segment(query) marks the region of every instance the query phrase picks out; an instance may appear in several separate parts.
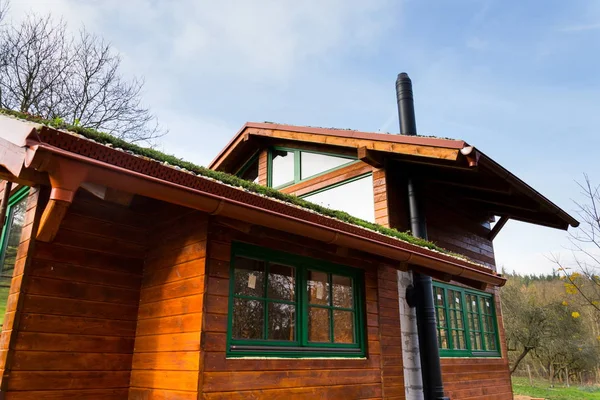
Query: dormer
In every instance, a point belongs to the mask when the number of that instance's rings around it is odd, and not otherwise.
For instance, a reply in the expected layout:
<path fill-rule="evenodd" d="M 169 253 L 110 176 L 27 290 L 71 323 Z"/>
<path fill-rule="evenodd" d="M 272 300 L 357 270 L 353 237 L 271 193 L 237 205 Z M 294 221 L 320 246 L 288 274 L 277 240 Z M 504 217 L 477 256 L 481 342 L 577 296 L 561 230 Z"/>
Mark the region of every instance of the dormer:
<path fill-rule="evenodd" d="M 577 221 L 543 196 L 476 148 L 461 140 L 430 137 L 360 132 L 351 130 L 282 125 L 271 123 L 247 123 L 242 128 L 210 165 L 211 169 L 228 172 L 333 209 L 345 211 L 359 218 L 403 231 L 410 230 L 406 182 L 407 176 L 416 177 L 423 192 L 423 204 L 429 239 L 448 249 L 494 268 L 493 239 L 508 219 L 512 219 L 560 229 L 578 225 Z M 492 221 L 498 222 L 491 228 Z"/>

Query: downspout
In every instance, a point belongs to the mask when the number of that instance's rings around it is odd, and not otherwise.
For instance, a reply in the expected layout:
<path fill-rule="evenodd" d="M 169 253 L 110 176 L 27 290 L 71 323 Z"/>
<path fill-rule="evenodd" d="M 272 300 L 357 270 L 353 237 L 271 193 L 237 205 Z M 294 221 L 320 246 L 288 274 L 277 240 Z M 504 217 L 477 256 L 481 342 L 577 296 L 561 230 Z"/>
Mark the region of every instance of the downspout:
<path fill-rule="evenodd" d="M 416 307 L 417 322 L 419 349 L 424 396 L 425 400 L 449 400 L 444 394 L 439 353 L 432 282 L 431 276 L 419 273 L 413 273 L 413 288 L 407 292 L 407 300 L 410 307 Z M 407 73 L 400 73 L 397 78 L 396 87 L 400 127 L 400 133 L 404 135 L 417 135 L 413 98 L 412 83 Z M 426 219 L 422 212 L 418 182 L 410 175 L 407 180 L 408 199 L 410 224 L 413 236 L 427 239 Z"/>

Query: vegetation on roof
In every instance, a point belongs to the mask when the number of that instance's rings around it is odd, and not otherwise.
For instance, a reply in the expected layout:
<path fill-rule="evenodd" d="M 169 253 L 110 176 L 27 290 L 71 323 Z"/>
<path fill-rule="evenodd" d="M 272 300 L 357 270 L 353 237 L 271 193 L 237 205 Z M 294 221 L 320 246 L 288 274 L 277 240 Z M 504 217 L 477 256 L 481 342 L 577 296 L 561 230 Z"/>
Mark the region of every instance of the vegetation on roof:
<path fill-rule="evenodd" d="M 275 189 L 256 184 L 227 173 L 212 170 L 150 148 L 146 148 L 130 143 L 106 133 L 83 127 L 67 124 L 61 119 L 48 120 L 30 114 L 0 108 L 0 113 L 58 129 L 75 133 L 92 140 L 114 148 L 119 148 L 139 156 L 143 156 L 196 174 L 219 181 L 230 186 L 239 187 L 251 192 L 269 197 L 310 210 L 319 214 L 361 227 L 422 247 L 459 258 L 465 259 L 466 257 L 449 251 L 438 246 L 434 243 L 414 236 L 409 232 L 402 232 L 360 219 L 342 211 L 330 209 L 307 201 L 293 195 L 285 194 Z"/>

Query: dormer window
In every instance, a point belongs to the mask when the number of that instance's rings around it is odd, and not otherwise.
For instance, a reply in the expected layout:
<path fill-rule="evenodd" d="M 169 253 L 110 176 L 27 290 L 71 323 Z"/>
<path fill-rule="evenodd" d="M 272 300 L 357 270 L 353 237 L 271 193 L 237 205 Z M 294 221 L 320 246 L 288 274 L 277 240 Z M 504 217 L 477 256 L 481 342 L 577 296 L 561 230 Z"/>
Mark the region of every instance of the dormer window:
<path fill-rule="evenodd" d="M 259 163 L 258 156 L 254 156 L 238 171 L 237 176 L 243 179 L 251 182 L 258 183 L 259 179 Z"/>
<path fill-rule="evenodd" d="M 285 187 L 299 182 L 331 171 L 356 161 L 355 157 L 335 155 L 331 154 L 287 148 L 276 147 L 269 150 L 268 167 L 268 182 L 270 187 L 279 188 Z"/>

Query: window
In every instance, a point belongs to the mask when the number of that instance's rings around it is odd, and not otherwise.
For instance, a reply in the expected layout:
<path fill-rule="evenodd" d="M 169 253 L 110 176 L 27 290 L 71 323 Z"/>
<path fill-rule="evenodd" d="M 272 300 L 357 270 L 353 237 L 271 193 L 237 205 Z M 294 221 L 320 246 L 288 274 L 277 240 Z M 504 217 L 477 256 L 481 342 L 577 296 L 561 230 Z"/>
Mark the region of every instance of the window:
<path fill-rule="evenodd" d="M 258 183 L 259 169 L 259 165 L 258 156 L 254 156 L 236 173 L 237 176 L 243 179 L 251 182 Z"/>
<path fill-rule="evenodd" d="M 466 289 L 460 287 L 434 282 L 434 295 L 436 314 L 438 341 L 441 356 L 454 357 L 461 357 L 500 356 L 493 295 L 487 293 Z"/>
<path fill-rule="evenodd" d="M 227 352 L 228 356 L 243 356 L 312 357 L 359 357 L 364 355 L 364 332 L 362 310 L 362 271 L 314 259 L 284 253 L 240 243 L 233 243 L 229 307 L 229 322 Z"/>
<path fill-rule="evenodd" d="M 356 161 L 355 157 L 335 155 L 285 148 L 277 148 L 269 149 L 268 168 L 269 187 L 279 188 L 291 185 L 310 178 L 330 171 Z"/>
<path fill-rule="evenodd" d="M 333 186 L 328 187 L 301 197 L 306 200 L 332 209 L 344 211 L 356 217 L 367 221 L 374 222 L 375 218 L 373 183 L 372 174 L 360 176 Z"/>
<path fill-rule="evenodd" d="M 5 314 L 5 310 L 16 260 L 17 252 L 25 219 L 27 196 L 29 188 L 25 187 L 20 189 L 10 197 L 6 215 L 6 222 L 2 229 L 2 234 L 0 242 L 0 325 L 2 325 Z"/>

